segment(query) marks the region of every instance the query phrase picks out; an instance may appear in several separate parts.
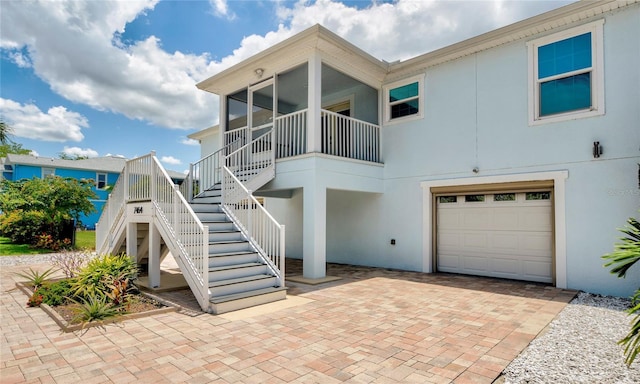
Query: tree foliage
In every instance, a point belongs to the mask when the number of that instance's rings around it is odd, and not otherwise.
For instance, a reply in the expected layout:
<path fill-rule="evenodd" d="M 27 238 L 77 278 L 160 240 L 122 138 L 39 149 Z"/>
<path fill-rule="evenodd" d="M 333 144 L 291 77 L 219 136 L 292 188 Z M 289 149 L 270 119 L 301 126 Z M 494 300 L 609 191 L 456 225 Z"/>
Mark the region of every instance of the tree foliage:
<path fill-rule="evenodd" d="M 634 218 L 629 218 L 627 224 L 624 228 L 619 229 L 625 236 L 620 238 L 620 242 L 615 244 L 614 252 L 601 257 L 607 261 L 604 267 L 611 267 L 611 273 L 616 275 L 620 278 L 626 277 L 627 271 L 640 260 L 640 223 Z M 627 312 L 631 315 L 636 315 L 631 323 L 631 328 L 628 334 L 618 343 L 625 346 L 624 352 L 626 356 L 625 362 L 630 366 L 640 352 L 640 288 L 638 288 L 635 293 L 632 300 L 632 307 Z"/>
<path fill-rule="evenodd" d="M 92 190 L 92 182 L 54 176 L 41 179 L 37 178 L 14 181 L 3 180 L 0 185 L 0 233 L 11 238 L 13 242 L 34 244 L 40 235 L 45 234 L 51 235 L 55 240 L 63 240 L 59 237 L 61 228 L 65 221 L 73 218 L 78 223 L 82 214 L 87 215 L 96 211 L 90 199 L 98 198 Z"/>

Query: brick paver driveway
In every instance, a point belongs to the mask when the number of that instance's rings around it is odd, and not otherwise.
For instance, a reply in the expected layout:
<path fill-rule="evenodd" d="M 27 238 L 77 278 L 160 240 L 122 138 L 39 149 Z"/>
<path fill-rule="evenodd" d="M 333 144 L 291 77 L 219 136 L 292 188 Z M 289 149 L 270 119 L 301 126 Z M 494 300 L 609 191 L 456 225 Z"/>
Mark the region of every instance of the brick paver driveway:
<path fill-rule="evenodd" d="M 89 329 L 85 333 L 63 334 L 52 320 L 39 308 L 25 308 L 26 296 L 18 290 L 10 290 L 16 281 L 12 273 L 26 267 L 3 267 L 1 273 L 1 349 L 0 382 L 5 383 L 29 382 L 58 383 L 89 382 L 93 384 L 108 382 L 123 383 L 223 383 L 232 382 L 255 383 L 330 383 L 334 382 L 379 383 L 415 382 L 420 383 L 491 383 L 514 357 L 562 310 L 576 293 L 536 284 L 452 275 L 434 275 L 369 268 L 329 265 L 328 274 L 344 277 L 340 281 L 314 286 L 290 283 L 291 306 L 276 305 L 253 310 L 240 316 L 189 315 L 174 313 L 127 321 L 121 324 Z M 291 274 L 299 270 L 299 264 L 294 262 L 288 266 Z"/>

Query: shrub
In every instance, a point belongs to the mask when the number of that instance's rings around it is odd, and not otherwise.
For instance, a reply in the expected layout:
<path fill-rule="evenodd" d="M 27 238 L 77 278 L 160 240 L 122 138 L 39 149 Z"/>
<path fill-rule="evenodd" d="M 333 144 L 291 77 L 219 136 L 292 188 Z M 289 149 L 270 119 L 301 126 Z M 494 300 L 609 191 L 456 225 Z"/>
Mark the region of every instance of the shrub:
<path fill-rule="evenodd" d="M 100 256 L 91 260 L 81 269 L 72 285 L 72 291 L 75 295 L 87 298 L 94 296 L 105 296 L 114 290 L 109 285 L 113 285 L 114 281 L 121 280 L 129 281 L 134 279 L 138 272 L 136 264 L 124 253 L 119 255 L 106 255 Z"/>
<path fill-rule="evenodd" d="M 71 278 L 75 277 L 88 261 L 90 257 L 88 253 L 66 250 L 62 252 L 55 254 L 52 258 L 52 264 L 57 267 L 60 268 L 67 278 Z"/>
<path fill-rule="evenodd" d="M 43 233 L 38 236 L 36 242 L 34 246 L 37 248 L 45 249 L 49 249 L 56 252 L 62 250 L 71 248 L 72 244 L 71 240 L 67 238 L 60 240 L 56 240 L 51 234 Z"/>
<path fill-rule="evenodd" d="M 48 305 L 52 306 L 56 306 L 61 305 L 67 303 L 71 295 L 71 282 L 68 278 L 57 282 L 45 283 L 35 292 L 42 296 L 42 302 Z"/>
<path fill-rule="evenodd" d="M 32 307 L 39 307 L 43 301 L 43 296 L 36 291 L 30 296 L 30 297 L 27 303 L 27 306 Z"/>
<path fill-rule="evenodd" d="M 0 233 L 7 237 L 9 237 L 13 243 L 20 244 L 34 244 L 35 234 L 44 232 L 47 228 L 47 220 L 43 211 L 30 211 L 16 210 L 0 214 Z"/>

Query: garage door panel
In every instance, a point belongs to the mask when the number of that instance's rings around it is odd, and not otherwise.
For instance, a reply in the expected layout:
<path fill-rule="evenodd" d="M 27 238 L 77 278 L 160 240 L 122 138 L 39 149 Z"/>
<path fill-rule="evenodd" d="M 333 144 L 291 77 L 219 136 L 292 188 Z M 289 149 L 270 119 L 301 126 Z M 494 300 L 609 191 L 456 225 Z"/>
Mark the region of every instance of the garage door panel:
<path fill-rule="evenodd" d="M 552 282 L 552 206 L 550 200 L 526 200 L 526 193 L 517 193 L 506 200 L 504 195 L 495 200 L 493 194 L 487 194 L 482 202 L 465 201 L 464 196 L 458 196 L 456 203 L 438 203 L 437 212 L 437 267 L 439 271 L 545 282 Z"/>

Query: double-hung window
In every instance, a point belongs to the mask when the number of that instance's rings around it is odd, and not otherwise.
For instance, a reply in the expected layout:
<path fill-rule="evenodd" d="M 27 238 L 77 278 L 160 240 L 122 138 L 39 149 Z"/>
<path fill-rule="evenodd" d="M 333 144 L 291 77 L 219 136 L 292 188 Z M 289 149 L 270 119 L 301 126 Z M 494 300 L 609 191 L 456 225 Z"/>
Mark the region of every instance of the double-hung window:
<path fill-rule="evenodd" d="M 418 76 L 409 79 L 389 84 L 384 87 L 385 102 L 384 115 L 384 121 L 388 123 L 403 120 L 414 118 L 419 118 L 423 116 L 423 76 Z"/>
<path fill-rule="evenodd" d="M 603 63 L 603 20 L 578 27 L 529 42 L 530 107 L 529 120 L 532 125 L 604 114 Z"/>
<path fill-rule="evenodd" d="M 97 173 L 96 176 L 96 188 L 100 190 L 106 189 L 107 185 L 107 174 L 105 173 Z"/>

